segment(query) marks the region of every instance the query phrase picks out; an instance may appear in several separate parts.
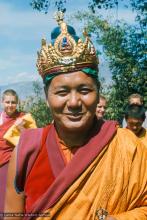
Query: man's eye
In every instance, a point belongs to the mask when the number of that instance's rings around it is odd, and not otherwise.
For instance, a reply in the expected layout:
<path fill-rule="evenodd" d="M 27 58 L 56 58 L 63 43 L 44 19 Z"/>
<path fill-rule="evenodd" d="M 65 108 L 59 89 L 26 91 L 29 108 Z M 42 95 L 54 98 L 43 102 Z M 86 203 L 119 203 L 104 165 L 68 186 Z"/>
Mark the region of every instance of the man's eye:
<path fill-rule="evenodd" d="M 92 91 L 88 88 L 84 88 L 80 90 L 80 93 L 83 94 L 87 94 L 91 92 Z"/>
<path fill-rule="evenodd" d="M 61 90 L 63 91 L 57 91 L 56 94 L 60 96 L 64 96 L 68 93 L 67 92 L 66 90 Z"/>

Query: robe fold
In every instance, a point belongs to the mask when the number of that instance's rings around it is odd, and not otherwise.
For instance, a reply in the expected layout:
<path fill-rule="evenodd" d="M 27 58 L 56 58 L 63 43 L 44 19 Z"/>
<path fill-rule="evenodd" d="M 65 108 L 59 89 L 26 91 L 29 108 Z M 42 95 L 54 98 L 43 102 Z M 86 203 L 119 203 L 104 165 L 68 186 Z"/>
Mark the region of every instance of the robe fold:
<path fill-rule="evenodd" d="M 147 147 L 147 129 L 146 129 L 142 127 L 141 132 L 140 132 L 138 137 L 143 144 Z"/>
<path fill-rule="evenodd" d="M 3 138 L 15 146 L 17 145 L 19 140 L 20 134 L 21 133 L 19 129 L 18 129 L 16 125 L 12 125 L 7 131 L 4 135 L 4 137 Z M 35 120 L 32 117 L 30 113 L 28 113 L 26 114 L 21 117 L 24 121 L 25 122 L 24 127 L 26 129 L 35 128 L 37 127 L 36 124 Z"/>
<path fill-rule="evenodd" d="M 118 220 L 146 220 L 147 214 L 147 174 L 146 170 L 147 160 L 147 150 L 144 145 L 141 144 L 134 135 L 120 128 L 116 129 L 116 124 L 104 122 L 97 131 L 91 138 L 88 143 L 77 150 L 71 161 L 67 164 L 65 164 L 57 145 L 57 140 L 55 144 L 54 126 L 52 125 L 48 128 L 46 140 L 42 147 L 37 146 L 37 153 L 34 149 L 34 141 L 30 144 L 23 141 L 26 135 L 29 137 L 27 133 L 22 136 L 18 150 L 18 155 L 28 155 L 23 161 L 18 160 L 17 163 L 18 169 L 16 179 L 16 185 L 19 190 L 25 192 L 26 197 L 29 196 L 30 185 L 35 177 L 39 178 L 37 171 L 34 167 L 37 168 L 37 164 L 41 165 L 41 160 L 43 153 L 47 153 L 47 157 L 43 157 L 47 167 L 46 169 L 51 173 L 44 173 L 39 171 L 40 179 L 46 178 L 48 182 L 40 194 L 36 195 L 36 199 L 32 198 L 32 203 L 30 202 L 26 210 L 25 220 L 32 219 L 43 220 L 44 218 L 43 214 L 46 216 L 45 219 L 49 220 L 53 219 L 60 220 L 94 220 L 98 219 L 96 215 L 97 211 L 101 207 L 105 209 Z M 51 152 L 54 156 L 57 154 L 58 161 L 49 159 L 50 152 L 55 150 L 52 148 L 53 144 L 56 148 L 55 152 Z M 31 145 L 32 146 L 31 150 L 22 154 L 21 148 L 25 143 L 29 150 Z M 40 138 L 43 132 L 40 129 Z"/>
<path fill-rule="evenodd" d="M 3 124 L 0 125 L 0 167 L 4 165 L 4 164 L 8 162 L 11 156 L 11 154 L 14 148 L 14 145 L 9 142 L 6 140 L 4 138 L 5 133 L 10 129 L 11 125 L 12 127 L 14 123 L 18 118 L 23 116 L 25 114 L 21 112 L 22 113 L 16 112 L 16 114 L 12 117 L 7 117 Z"/>

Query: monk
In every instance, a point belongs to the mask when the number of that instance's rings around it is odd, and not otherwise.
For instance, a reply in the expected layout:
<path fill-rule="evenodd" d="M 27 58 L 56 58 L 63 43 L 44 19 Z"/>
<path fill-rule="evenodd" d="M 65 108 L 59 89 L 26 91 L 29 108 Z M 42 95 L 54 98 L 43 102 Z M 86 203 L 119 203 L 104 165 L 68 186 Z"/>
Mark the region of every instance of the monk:
<path fill-rule="evenodd" d="M 144 99 L 142 95 L 141 97 L 141 95 L 137 93 L 135 93 L 131 94 L 128 98 L 128 105 L 135 104 L 144 106 Z M 146 118 L 145 119 L 142 125 L 142 128 L 143 126 L 146 130 L 147 128 L 147 111 L 145 111 Z M 122 124 L 123 127 L 125 128 L 127 125 L 125 118 L 124 117 Z"/>
<path fill-rule="evenodd" d="M 62 13 L 59 13 L 57 17 L 59 27 L 55 28 L 51 35 L 52 41 L 49 45 L 43 39 L 41 51 L 38 54 L 37 66 L 45 85 L 46 98 L 54 119 L 53 123 L 43 128 L 27 130 L 22 133 L 18 146 L 13 154 L 9 168 L 5 209 L 5 219 L 26 220 L 34 219 L 41 220 L 92 220 L 146 220 L 147 212 L 147 176 L 146 167 L 147 149 L 140 143 L 135 135 L 119 128 L 116 122 L 110 121 L 97 120 L 95 112 L 99 97 L 98 62 L 97 55 L 91 40 L 86 32 L 84 32 L 84 40 L 78 38 L 74 29 L 66 24 L 63 19 Z M 69 46 L 64 50 L 67 41 Z M 10 212 L 11 216 L 7 217 Z"/>
<path fill-rule="evenodd" d="M 145 110 L 145 108 L 141 105 L 134 104 L 127 106 L 125 113 L 125 119 L 127 124 L 126 129 L 128 129 L 134 133 L 147 148 L 147 129 L 144 128 L 143 125 L 144 122 L 146 117 Z"/>
<path fill-rule="evenodd" d="M 13 131 L 12 129 L 15 127 L 19 134 L 20 136 L 20 130 L 23 129 L 26 122 L 24 118 L 25 116 L 26 118 L 25 113 L 17 111 L 18 100 L 19 100 L 17 93 L 13 90 L 11 89 L 7 89 L 9 90 L 4 91 L 2 95 L 2 104 L 3 110 L 0 114 L 0 212 L 3 212 L 4 206 L 4 199 L 6 188 L 6 181 L 8 164 L 13 150 L 14 150 L 14 148 L 18 142 L 18 141 L 14 144 L 13 142 L 15 136 L 15 140 L 16 138 L 16 134 L 13 138 L 10 134 L 10 130 Z M 33 120 L 33 125 L 35 125 L 35 123 Z"/>

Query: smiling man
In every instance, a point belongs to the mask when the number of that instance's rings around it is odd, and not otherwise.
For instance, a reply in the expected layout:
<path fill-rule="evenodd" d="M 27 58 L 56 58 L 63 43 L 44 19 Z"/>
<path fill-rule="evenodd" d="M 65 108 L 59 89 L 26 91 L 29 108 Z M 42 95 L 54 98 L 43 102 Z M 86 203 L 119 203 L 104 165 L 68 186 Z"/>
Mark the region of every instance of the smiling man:
<path fill-rule="evenodd" d="M 146 208 L 146 183 L 147 179 L 146 166 L 147 149 L 138 140 L 135 135 L 117 127 L 117 122 L 111 121 L 97 120 L 95 113 L 96 107 L 99 97 L 98 62 L 95 48 L 87 33 L 84 31 L 84 40 L 78 38 L 73 27 L 66 24 L 63 19 L 62 13 L 58 13 L 57 19 L 59 26 L 55 28 L 51 34 L 52 43 L 48 44 L 43 38 L 41 50 L 38 54 L 37 67 L 45 85 L 46 100 L 51 110 L 53 117 L 53 123 L 43 128 L 27 130 L 23 132 L 18 146 L 14 152 L 9 168 L 5 213 L 13 213 L 9 220 L 23 219 L 52 220 L 122 220 L 146 220 L 147 209 Z M 20 213 L 20 216 L 14 213 Z"/>

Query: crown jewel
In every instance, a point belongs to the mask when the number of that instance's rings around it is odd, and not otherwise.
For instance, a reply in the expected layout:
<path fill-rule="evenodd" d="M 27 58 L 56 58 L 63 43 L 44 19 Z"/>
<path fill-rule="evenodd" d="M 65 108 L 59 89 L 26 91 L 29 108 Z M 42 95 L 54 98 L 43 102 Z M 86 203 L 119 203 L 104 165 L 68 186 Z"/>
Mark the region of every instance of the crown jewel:
<path fill-rule="evenodd" d="M 85 30 L 83 34 L 85 38 L 84 41 L 83 41 L 76 36 L 70 33 L 69 28 L 69 27 L 73 29 L 74 30 L 71 26 L 67 26 L 63 19 L 63 13 L 59 11 L 56 15 L 56 19 L 60 28 L 60 32 L 59 34 L 54 41 L 54 43 L 47 44 L 45 39 L 42 39 L 42 47 L 40 51 L 39 53 L 38 51 L 37 67 L 40 75 L 44 78 L 47 74 L 51 74 L 61 72 L 65 73 L 68 72 L 83 69 L 81 68 L 89 67 L 97 70 L 98 66 L 98 58 L 97 58 L 95 49 L 86 31 Z"/>

